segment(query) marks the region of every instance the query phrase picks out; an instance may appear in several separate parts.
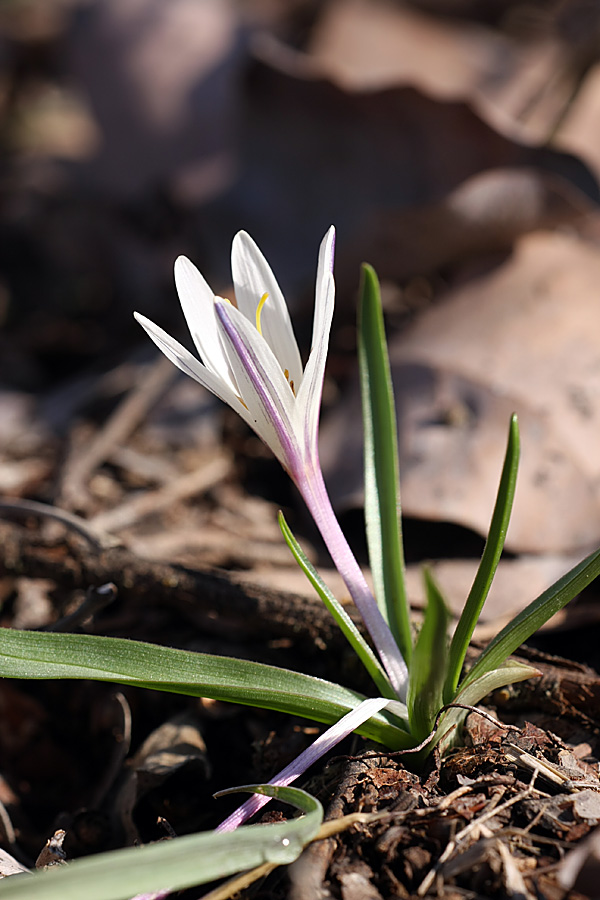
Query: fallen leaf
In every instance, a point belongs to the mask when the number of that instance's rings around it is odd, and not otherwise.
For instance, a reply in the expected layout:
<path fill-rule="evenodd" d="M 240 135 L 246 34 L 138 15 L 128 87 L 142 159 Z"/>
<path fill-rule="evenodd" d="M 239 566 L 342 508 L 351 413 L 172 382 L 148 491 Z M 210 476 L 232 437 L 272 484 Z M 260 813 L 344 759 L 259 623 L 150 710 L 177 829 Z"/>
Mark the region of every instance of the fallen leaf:
<path fill-rule="evenodd" d="M 507 548 L 530 553 L 569 552 L 594 547 L 600 536 L 600 463 L 596 449 L 600 444 L 600 354 L 595 336 L 600 329 L 600 309 L 597 298 L 600 268 L 597 249 L 574 236 L 540 233 L 520 239 L 516 253 L 502 267 L 449 293 L 440 304 L 427 311 L 410 330 L 391 341 L 391 358 L 399 424 L 403 512 L 409 516 L 458 523 L 484 534 L 489 525 L 505 447 L 509 416 L 517 411 L 522 431 L 522 458 Z M 361 434 L 344 424 L 353 420 L 358 394 L 349 395 L 323 430 L 323 459 L 334 501 L 340 506 L 358 503 L 362 494 Z"/>
<path fill-rule="evenodd" d="M 199 729 L 197 719 L 190 713 L 182 713 L 165 722 L 148 736 L 131 761 L 130 771 L 122 786 L 116 801 L 116 809 L 126 833 L 129 843 L 140 839 L 136 817 L 136 807 L 145 796 L 159 789 L 178 774 L 186 774 L 189 781 L 188 791 L 190 798 L 196 791 L 199 781 L 203 782 L 208 777 L 209 767 L 205 744 Z M 174 781 L 170 783 L 171 814 L 175 815 L 177 806 Z"/>

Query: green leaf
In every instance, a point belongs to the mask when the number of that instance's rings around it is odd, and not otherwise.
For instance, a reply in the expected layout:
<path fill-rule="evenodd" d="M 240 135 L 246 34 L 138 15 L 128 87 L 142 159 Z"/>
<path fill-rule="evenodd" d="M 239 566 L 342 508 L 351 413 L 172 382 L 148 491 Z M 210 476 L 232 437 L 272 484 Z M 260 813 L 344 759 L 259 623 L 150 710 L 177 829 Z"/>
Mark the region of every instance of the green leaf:
<path fill-rule="evenodd" d="M 10 900 L 127 900 L 135 894 L 169 889 L 176 890 L 201 884 L 269 862 L 283 865 L 293 862 L 300 854 L 306 844 L 317 834 L 323 818 L 323 808 L 318 800 L 300 789 L 276 787 L 271 785 L 253 785 L 235 789 L 241 791 L 267 794 L 290 803 L 303 811 L 306 815 L 283 823 L 247 826 L 228 833 L 204 832 L 137 848 L 130 848 L 84 858 L 48 872 L 14 876 L 1 880 L 0 897 Z"/>
<path fill-rule="evenodd" d="M 296 561 L 301 568 L 340 628 L 356 654 L 373 680 L 381 696 L 396 700 L 397 696 L 376 656 L 359 631 L 350 617 L 326 585 L 314 567 L 307 558 L 290 529 L 281 511 L 278 518 L 281 531 Z"/>
<path fill-rule="evenodd" d="M 510 423 L 507 447 L 498 492 L 488 535 L 480 564 L 451 642 L 448 670 L 444 692 L 445 701 L 450 702 L 456 691 L 469 642 L 490 589 L 503 549 L 513 504 L 518 468 L 520 447 L 519 432 L 517 417 L 513 415 Z"/>
<path fill-rule="evenodd" d="M 0 676 L 31 679 L 86 679 L 104 681 L 194 696 L 200 696 L 297 715 L 332 725 L 364 699 L 363 695 L 334 683 L 300 673 L 244 660 L 191 652 L 129 640 L 88 635 L 19 631 L 0 627 Z M 358 733 L 395 749 L 409 745 L 410 740 L 398 719 L 390 712 L 382 711 L 357 728 Z"/>
<path fill-rule="evenodd" d="M 446 669 L 449 613 L 442 596 L 429 571 L 425 568 L 424 573 L 427 602 L 423 623 L 415 645 L 410 672 L 410 680 L 407 701 L 411 731 L 417 743 L 424 739 L 431 731 L 438 713 L 443 704 L 442 694 Z"/>
<path fill-rule="evenodd" d="M 461 687 L 467 686 L 487 672 L 495 669 L 523 643 L 600 574 L 600 549 L 588 556 L 545 591 L 504 627 L 480 655 L 466 676 Z"/>
<path fill-rule="evenodd" d="M 490 693 L 504 686 L 533 677 L 538 677 L 541 673 L 535 667 L 512 660 L 508 660 L 492 670 L 478 677 L 459 691 L 452 702 L 474 706 Z M 440 720 L 435 736 L 429 749 L 439 743 L 441 752 L 444 752 L 460 740 L 460 728 L 468 712 L 464 710 L 455 708 L 447 711 Z"/>
<path fill-rule="evenodd" d="M 412 654 L 412 639 L 405 582 L 401 520 L 396 414 L 378 279 L 372 267 L 363 264 L 358 317 L 358 343 L 364 431 L 365 477 L 365 515 L 370 564 L 373 576 L 376 600 L 409 667 Z"/>

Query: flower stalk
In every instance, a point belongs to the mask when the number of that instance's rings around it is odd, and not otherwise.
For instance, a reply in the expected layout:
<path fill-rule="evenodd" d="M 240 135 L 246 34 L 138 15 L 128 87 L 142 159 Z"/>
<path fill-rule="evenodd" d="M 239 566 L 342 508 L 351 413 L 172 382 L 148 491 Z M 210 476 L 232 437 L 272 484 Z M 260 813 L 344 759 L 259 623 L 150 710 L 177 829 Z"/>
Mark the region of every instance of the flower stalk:
<path fill-rule="evenodd" d="M 333 272 L 335 233 L 331 227 L 322 242 L 318 258 L 312 347 L 304 370 L 285 301 L 270 267 L 249 235 L 239 232 L 232 245 L 232 270 L 237 306 L 214 295 L 198 270 L 185 258 L 178 258 L 175 269 L 176 283 L 184 314 L 202 362 L 157 326 L 139 314 L 135 316 L 161 350 L 178 367 L 237 411 L 274 453 L 300 491 L 370 635 L 394 692 L 402 702 L 406 697 L 408 674 L 404 659 L 343 534 L 334 513 L 324 483 L 318 455 L 318 424 L 324 375 L 334 304 L 335 290 Z"/>

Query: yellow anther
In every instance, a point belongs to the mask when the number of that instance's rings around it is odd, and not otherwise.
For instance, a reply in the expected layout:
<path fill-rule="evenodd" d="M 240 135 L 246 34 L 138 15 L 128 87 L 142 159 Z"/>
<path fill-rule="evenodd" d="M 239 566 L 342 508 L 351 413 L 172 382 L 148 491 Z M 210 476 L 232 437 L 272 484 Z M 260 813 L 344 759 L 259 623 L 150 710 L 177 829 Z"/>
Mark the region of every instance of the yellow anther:
<path fill-rule="evenodd" d="M 288 371 L 287 367 L 284 371 L 284 376 L 288 382 L 292 391 L 295 397 L 295 393 L 294 380 L 290 381 L 289 369 Z"/>
<path fill-rule="evenodd" d="M 265 303 L 269 296 L 269 295 L 266 291 L 262 296 L 258 304 L 256 311 L 256 328 L 258 332 L 262 335 L 261 324 L 261 314 Z"/>

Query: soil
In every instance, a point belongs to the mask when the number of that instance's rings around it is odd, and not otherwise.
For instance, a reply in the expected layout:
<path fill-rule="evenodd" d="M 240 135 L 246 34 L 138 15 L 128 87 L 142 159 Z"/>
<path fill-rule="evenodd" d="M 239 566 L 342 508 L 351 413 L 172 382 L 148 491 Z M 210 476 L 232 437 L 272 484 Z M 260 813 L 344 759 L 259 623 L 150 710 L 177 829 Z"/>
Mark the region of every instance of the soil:
<path fill-rule="evenodd" d="M 334 422 L 338 462 L 360 475 L 354 312 L 360 260 L 369 259 L 380 272 L 389 335 L 414 348 L 409 327 L 464 287 L 474 333 L 471 350 L 460 343 L 466 329 L 458 318 L 457 361 L 482 357 L 481 372 L 437 369 L 449 328 L 429 319 L 422 341 L 428 351 L 423 405 L 404 399 L 403 451 L 419 475 L 404 536 L 412 569 L 433 557 L 473 578 L 493 490 L 480 476 L 503 441 L 513 395 L 486 378 L 498 363 L 499 329 L 474 317 L 493 308 L 512 327 L 506 293 L 523 309 L 561 310 L 552 334 L 504 331 L 505 369 L 522 388 L 534 462 L 512 560 L 541 581 L 563 555 L 582 557 L 598 543 L 597 332 L 590 323 L 598 286 L 598 27 L 585 2 L 385 3 L 327 0 L 247 2 L 12 0 L 0 8 L 0 626 L 124 637 L 284 666 L 369 692 L 363 671 L 293 562 L 277 525 L 278 509 L 342 601 L 348 598 L 298 497 L 270 453 L 239 419 L 157 355 L 131 316 L 136 308 L 187 341 L 172 282 L 172 260 L 182 252 L 193 257 L 216 290 L 229 297 L 229 245 L 234 232 L 245 227 L 261 242 L 288 295 L 304 359 L 310 344 L 316 247 L 331 219 L 338 225 L 337 306 L 323 400 L 323 431 Z M 422 897 L 548 899 L 598 895 L 595 830 L 600 820 L 600 649 L 596 590 L 518 652 L 543 673 L 537 678 L 497 692 L 466 717 L 461 745 L 443 758 L 392 754 L 353 736 L 300 782 L 324 804 L 327 822 L 355 816 L 309 847 L 298 861 L 245 887 L 240 896 L 265 900 L 390 900 Z M 321 726 L 263 710 L 93 682 L 7 681 L 0 681 L 0 876 L 16 865 L 43 867 L 112 849 L 214 828 L 238 802 L 212 798 L 219 789 L 267 780 L 313 741 Z M 537 593 L 515 565 L 516 579 L 484 627 L 488 638 Z M 362 565 L 366 562 L 362 510 L 342 508 L 342 524 Z M 272 804 L 262 821 L 289 816 L 289 808 Z M 583 854 L 578 876 L 566 868 L 575 848 Z M 580 299 L 581 332 L 568 328 Z M 197 900 L 208 888 L 182 891 L 183 900 Z M 342 489 L 357 492 L 342 466 Z M 249 32 L 269 37 L 254 49 Z M 554 405 L 555 386 L 570 402 Z M 573 380 L 568 364 L 582 363 Z"/>
<path fill-rule="evenodd" d="M 285 872 L 278 871 L 247 889 L 243 896 L 305 900 L 318 896 L 356 898 L 445 896 L 500 897 L 517 893 L 527 897 L 564 898 L 566 891 L 557 880 L 564 854 L 593 830 L 600 816 L 600 782 L 598 778 L 600 679 L 592 669 L 533 649 L 522 654 L 542 672 L 542 677 L 496 692 L 481 711 L 467 715 L 463 745 L 440 760 L 436 753 L 415 771 L 409 755 L 389 754 L 355 737 L 341 745 L 337 754 L 310 772 L 302 784 L 325 804 L 327 822 L 356 812 L 368 815 L 341 833 L 314 844 Z M 126 844 L 215 827 L 235 801 L 214 801 L 211 795 L 221 787 L 267 779 L 312 741 L 318 729 L 305 721 L 252 709 L 94 683 L 2 682 L 0 700 L 5 723 L 0 739 L 5 841 L 20 861 L 31 866 L 51 835 L 64 829 L 63 851 L 69 859 Z M 336 632 L 327 627 L 318 601 L 240 583 L 227 570 L 197 569 L 142 560 L 122 545 L 100 549 L 71 531 L 44 537 L 42 519 L 29 514 L 27 523 L 2 522 L 4 606 L 3 626 L 28 617 L 27 627 L 71 627 L 91 633 L 130 637 L 192 649 L 236 655 L 296 668 L 367 690 Z M 60 618 L 86 586 L 109 582 L 118 586 L 108 605 L 79 622 Z M 148 761 L 156 751 L 172 753 L 158 777 Z M 263 814 L 263 821 L 276 821 L 288 813 L 283 806 Z M 186 899 L 202 895 L 198 890 L 182 893 Z"/>

